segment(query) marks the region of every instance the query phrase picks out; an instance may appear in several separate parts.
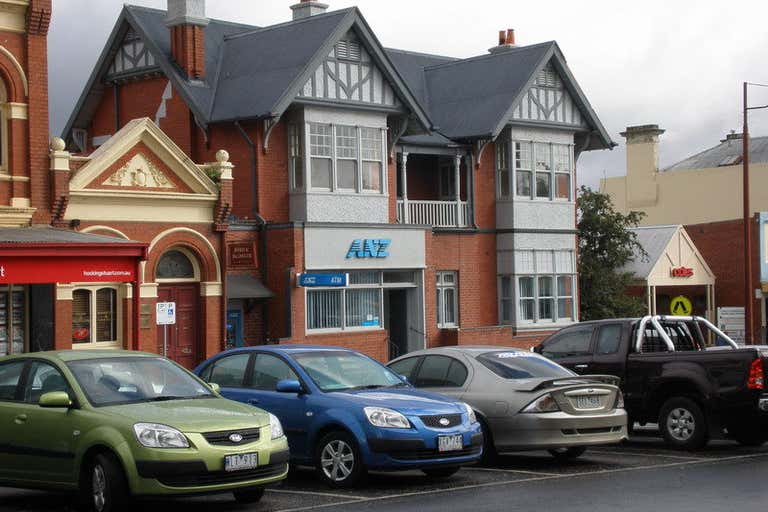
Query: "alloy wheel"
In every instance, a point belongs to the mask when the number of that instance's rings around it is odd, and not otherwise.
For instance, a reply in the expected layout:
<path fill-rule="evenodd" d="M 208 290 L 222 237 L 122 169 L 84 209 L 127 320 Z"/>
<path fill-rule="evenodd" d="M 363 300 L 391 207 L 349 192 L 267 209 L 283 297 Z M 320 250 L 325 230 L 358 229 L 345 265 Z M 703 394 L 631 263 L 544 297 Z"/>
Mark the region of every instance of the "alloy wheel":
<path fill-rule="evenodd" d="M 92 482 L 92 487 L 93 501 L 95 510 L 100 511 L 104 510 L 106 502 L 106 478 L 104 470 L 101 465 L 98 464 L 93 467 Z"/>
<path fill-rule="evenodd" d="M 349 477 L 353 470 L 355 462 L 352 448 L 345 442 L 337 439 L 326 444 L 321 453 L 321 466 L 326 477 L 335 482 L 340 482 Z"/>
<path fill-rule="evenodd" d="M 689 410 L 679 407 L 671 410 L 667 417 L 666 425 L 669 433 L 674 439 L 681 441 L 688 441 L 694 433 L 696 426 L 695 420 L 693 415 Z"/>

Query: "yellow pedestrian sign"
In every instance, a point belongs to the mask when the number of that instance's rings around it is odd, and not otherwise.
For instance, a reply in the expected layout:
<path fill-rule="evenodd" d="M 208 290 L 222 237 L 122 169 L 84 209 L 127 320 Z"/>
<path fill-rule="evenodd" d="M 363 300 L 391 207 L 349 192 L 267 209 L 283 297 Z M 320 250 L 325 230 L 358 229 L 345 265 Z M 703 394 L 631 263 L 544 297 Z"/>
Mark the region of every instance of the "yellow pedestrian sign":
<path fill-rule="evenodd" d="M 686 297 L 681 295 L 672 299 L 670 303 L 670 311 L 672 315 L 677 316 L 691 316 L 692 312 L 692 305 L 691 301 Z"/>

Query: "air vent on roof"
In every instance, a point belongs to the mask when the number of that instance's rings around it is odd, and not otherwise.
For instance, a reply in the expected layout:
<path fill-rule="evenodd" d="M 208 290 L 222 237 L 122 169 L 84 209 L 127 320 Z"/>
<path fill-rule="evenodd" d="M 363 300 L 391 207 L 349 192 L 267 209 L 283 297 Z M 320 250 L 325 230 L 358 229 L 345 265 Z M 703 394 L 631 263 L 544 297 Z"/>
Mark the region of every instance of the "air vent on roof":
<path fill-rule="evenodd" d="M 729 166 L 736 165 L 742 162 L 742 156 L 740 155 L 730 155 L 722 159 L 718 166 Z"/>
<path fill-rule="evenodd" d="M 558 75 L 556 71 L 551 67 L 547 66 L 539 72 L 539 75 L 537 76 L 536 83 L 538 86 L 551 87 L 561 87 L 561 83 Z"/>
<path fill-rule="evenodd" d="M 347 40 L 341 40 L 336 45 L 336 57 L 340 59 L 357 61 L 361 60 L 361 48 L 359 43 Z"/>

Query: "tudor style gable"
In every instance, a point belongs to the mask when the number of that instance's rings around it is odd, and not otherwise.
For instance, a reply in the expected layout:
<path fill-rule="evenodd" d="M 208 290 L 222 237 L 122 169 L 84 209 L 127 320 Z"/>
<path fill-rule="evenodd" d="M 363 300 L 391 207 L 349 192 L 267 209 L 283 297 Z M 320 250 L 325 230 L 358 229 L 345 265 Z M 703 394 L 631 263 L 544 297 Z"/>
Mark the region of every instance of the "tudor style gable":
<path fill-rule="evenodd" d="M 401 104 L 392 85 L 353 30 L 351 30 L 335 44 L 325 60 L 320 64 L 299 93 L 299 98 L 309 98 L 334 102 L 354 102 L 392 108 L 399 108 Z"/>
<path fill-rule="evenodd" d="M 588 126 L 578 106 L 565 86 L 564 82 L 559 73 L 552 64 L 548 63 L 537 75 L 533 83 L 524 94 L 513 111 L 512 121 L 522 121 L 545 122 L 571 126 L 577 128 L 584 128 Z"/>

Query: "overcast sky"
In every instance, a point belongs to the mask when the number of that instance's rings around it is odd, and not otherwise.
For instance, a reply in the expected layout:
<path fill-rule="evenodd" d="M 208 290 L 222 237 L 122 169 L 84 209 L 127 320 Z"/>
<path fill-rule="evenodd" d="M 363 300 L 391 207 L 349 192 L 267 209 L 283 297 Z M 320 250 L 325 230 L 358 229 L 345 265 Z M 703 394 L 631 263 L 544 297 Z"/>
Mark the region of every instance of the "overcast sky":
<path fill-rule="evenodd" d="M 384 46 L 465 58 L 486 53 L 496 42 L 499 29 L 514 28 L 518 44 L 525 45 L 556 39 L 580 85 L 618 147 L 612 151 L 597 151 L 584 154 L 579 161 L 579 182 L 596 187 L 601 176 L 625 174 L 624 139 L 618 135 L 628 125 L 656 123 L 668 131 L 661 137 L 660 158 L 663 167 L 716 144 L 730 130 L 741 131 L 742 81 L 768 83 L 768 2 L 759 1 L 601 0 L 551 0 L 547 2 L 517 0 L 328 0 L 331 10 L 357 5 Z M 49 37 L 51 132 L 60 134 L 122 8 L 123 0 L 53 0 L 53 17 Z M 262 26 L 290 20 L 292 0 L 207 0 L 207 16 Z M 750 113 L 750 130 L 753 136 L 768 135 L 768 109 Z M 768 104 L 768 89 L 751 88 L 752 104 Z M 164 8 L 167 0 L 131 0 L 133 4 Z"/>

